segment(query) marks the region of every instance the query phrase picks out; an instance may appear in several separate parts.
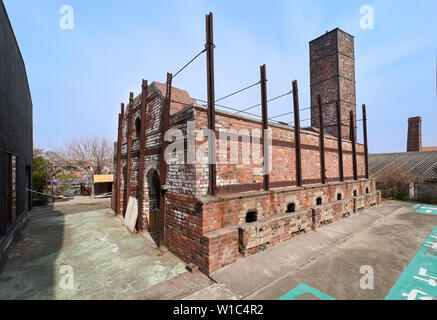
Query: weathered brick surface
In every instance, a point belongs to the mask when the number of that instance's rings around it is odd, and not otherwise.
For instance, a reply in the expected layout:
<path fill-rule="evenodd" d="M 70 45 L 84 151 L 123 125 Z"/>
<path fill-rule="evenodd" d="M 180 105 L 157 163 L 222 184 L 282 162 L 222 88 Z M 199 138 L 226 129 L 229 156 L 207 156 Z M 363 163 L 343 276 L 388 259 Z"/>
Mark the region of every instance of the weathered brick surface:
<path fill-rule="evenodd" d="M 364 179 L 365 169 L 364 148 L 363 144 L 356 143 L 358 180 L 353 180 L 353 166 L 352 145 L 349 135 L 349 121 L 343 121 L 344 127 L 342 139 L 344 182 L 339 182 L 338 140 L 335 136 L 335 126 L 328 126 L 336 123 L 335 101 L 340 99 L 344 119 L 348 118 L 350 110 L 355 110 L 355 82 L 353 37 L 336 29 L 310 43 L 312 107 L 316 106 L 315 100 L 320 93 L 323 99 L 325 120 L 328 134 L 324 136 L 327 184 L 321 184 L 320 146 L 317 109 L 312 109 L 312 127 L 301 129 L 301 146 L 303 187 L 296 187 L 296 151 L 294 128 L 286 125 L 269 124 L 272 141 L 271 152 L 270 191 L 263 191 L 262 125 L 261 121 L 216 110 L 217 186 L 218 196 L 209 196 L 207 191 L 209 186 L 208 139 L 202 130 L 208 127 L 206 106 L 196 105 L 184 90 L 173 88 L 172 100 L 183 99 L 184 103 L 171 105 L 170 130 L 175 140 L 179 133 L 184 137 L 180 150 L 173 149 L 172 158 L 167 163 L 164 239 L 169 250 L 187 262 L 199 267 L 202 272 L 212 273 L 233 262 L 241 255 L 251 254 L 270 246 L 290 239 L 298 233 L 316 230 L 323 224 L 336 221 L 380 203 L 381 199 L 373 180 Z M 142 224 L 138 227 L 148 229 L 147 217 L 149 213 L 158 211 L 160 191 L 155 182 L 157 173 L 161 181 L 162 143 L 162 122 L 161 118 L 164 102 L 165 86 L 154 82 L 150 87 L 145 123 L 146 131 L 145 169 Z M 125 209 L 128 196 L 137 196 L 139 183 L 139 135 L 134 128 L 140 113 L 140 96 L 133 100 L 131 160 L 132 164 L 130 190 L 126 190 L 127 135 L 128 115 L 122 121 L 122 147 L 120 168 L 121 174 L 120 207 Z M 247 221 L 248 211 L 256 213 L 256 222 Z M 195 132 L 194 140 L 187 139 L 187 132 L 193 128 Z M 188 163 L 191 148 L 195 151 L 194 163 Z M 234 145 L 228 144 L 230 140 L 239 141 Z M 184 161 L 176 164 L 176 159 Z"/>
<path fill-rule="evenodd" d="M 422 121 L 421 117 L 414 117 L 408 119 L 408 129 L 407 148 L 407 152 L 417 152 L 422 151 L 422 134 L 421 129 Z"/>
<path fill-rule="evenodd" d="M 240 132 L 244 127 L 244 132 L 236 144 L 238 148 L 231 150 L 229 142 L 224 139 L 225 135 L 217 135 L 216 149 L 226 151 L 217 152 L 217 186 L 223 186 L 252 184 L 258 186 L 258 190 L 262 190 L 263 170 L 261 145 L 250 138 L 246 139 L 246 134 L 260 136 L 261 122 L 243 117 L 236 118 L 225 112 L 217 111 L 216 121 L 217 125 L 217 131 Z M 296 167 L 294 131 L 292 127 L 270 124 L 272 139 L 272 168 L 270 172 L 270 182 L 275 183 L 283 182 L 296 183 Z M 319 134 L 309 130 L 301 130 L 302 158 L 302 170 L 303 180 L 313 184 L 321 181 L 320 165 Z M 325 151 L 326 177 L 334 181 L 339 179 L 338 154 L 338 143 L 335 137 L 326 134 L 325 139 Z M 208 185 L 208 154 L 206 150 L 197 160 L 196 169 L 196 196 L 202 196 L 207 193 Z M 352 141 L 344 139 L 342 143 L 343 151 L 343 162 L 344 176 L 348 179 L 352 179 L 353 175 Z M 197 106 L 195 110 L 195 129 L 207 128 L 207 113 L 205 107 Z M 356 143 L 358 176 L 363 177 L 365 173 L 364 158 L 364 145 Z M 206 139 L 199 133 L 196 137 L 196 148 L 207 147 Z M 231 164 L 231 156 L 238 154 L 239 164 Z M 241 164 L 243 157 L 248 157 L 249 164 Z M 222 148 L 227 143 L 228 149 Z"/>
<path fill-rule="evenodd" d="M 263 249 L 269 245 L 273 245 L 280 242 L 289 240 L 295 235 L 301 232 L 309 231 L 312 226 L 312 210 L 309 209 L 291 213 L 287 213 L 252 223 L 248 223 L 244 224 L 239 227 L 239 244 L 240 252 L 244 255 L 251 254 Z"/>
<path fill-rule="evenodd" d="M 324 123 L 326 132 L 337 136 L 337 127 L 336 102 L 339 101 L 342 115 L 342 137 L 348 139 L 350 135 L 349 118 L 349 112 L 353 111 L 356 116 L 355 64 L 354 41 L 354 37 L 337 28 L 310 42 L 311 98 L 311 123 L 313 127 L 319 127 L 318 95 L 322 97 Z"/>

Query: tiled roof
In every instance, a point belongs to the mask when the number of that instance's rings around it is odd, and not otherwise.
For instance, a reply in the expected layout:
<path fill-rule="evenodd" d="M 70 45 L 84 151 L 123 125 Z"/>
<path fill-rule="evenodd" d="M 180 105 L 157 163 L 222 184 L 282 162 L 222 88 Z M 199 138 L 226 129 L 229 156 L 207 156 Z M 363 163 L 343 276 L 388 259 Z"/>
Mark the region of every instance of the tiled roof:
<path fill-rule="evenodd" d="M 369 154 L 369 168 L 371 176 L 375 177 L 391 164 L 398 164 L 411 173 L 420 176 L 429 181 L 437 181 L 437 151 L 423 151 L 421 152 L 388 153 L 382 154 Z"/>

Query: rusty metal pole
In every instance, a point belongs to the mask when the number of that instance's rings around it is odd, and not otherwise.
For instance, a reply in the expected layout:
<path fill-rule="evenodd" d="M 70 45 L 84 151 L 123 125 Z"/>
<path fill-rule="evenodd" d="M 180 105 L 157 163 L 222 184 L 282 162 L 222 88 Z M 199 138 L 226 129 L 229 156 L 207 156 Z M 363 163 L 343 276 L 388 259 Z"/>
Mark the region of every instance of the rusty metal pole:
<path fill-rule="evenodd" d="M 166 196 L 167 188 L 166 184 L 167 170 L 167 164 L 165 160 L 165 151 L 168 144 L 165 138 L 165 134 L 168 130 L 169 126 L 170 106 L 171 101 L 172 79 L 172 74 L 167 72 L 166 92 L 166 96 L 163 109 L 162 107 L 162 138 L 161 161 L 161 179 L 160 202 L 159 229 L 159 245 L 160 247 L 165 245 L 165 224 L 166 202 Z"/>
<path fill-rule="evenodd" d="M 119 167 L 118 162 L 119 156 L 120 156 L 118 152 L 119 141 L 120 123 L 121 119 L 121 115 L 119 112 L 118 119 L 117 136 L 117 140 L 115 145 L 114 156 L 114 170 L 115 170 L 113 187 L 112 194 L 112 208 L 114 211 L 117 216 L 117 199 L 119 195 L 118 184 L 118 171 Z"/>
<path fill-rule="evenodd" d="M 301 148 L 300 129 L 300 123 L 299 104 L 298 89 L 298 85 L 295 79 L 292 83 L 293 98 L 294 114 L 294 122 L 295 140 L 296 162 L 296 185 L 300 187 L 303 185 L 302 176 Z"/>
<path fill-rule="evenodd" d="M 215 134 L 215 95 L 214 72 L 214 54 L 213 31 L 213 15 L 210 11 L 209 15 L 206 15 L 206 42 L 205 46 L 206 48 L 207 70 L 207 88 L 208 112 L 207 110 L 208 118 L 208 128 Z M 213 139 L 209 138 L 208 144 L 209 166 L 209 195 L 216 195 L 216 143 Z"/>
<path fill-rule="evenodd" d="M 352 147 L 353 163 L 353 175 L 354 180 L 358 180 L 357 167 L 357 157 L 356 146 L 355 129 L 355 125 L 354 112 L 352 111 L 350 111 L 350 135 Z"/>
<path fill-rule="evenodd" d="M 126 198 L 124 202 L 124 207 L 126 210 L 130 195 L 130 190 L 131 168 L 131 160 L 132 138 L 132 127 L 133 105 L 133 94 L 131 91 L 129 99 L 128 116 L 128 120 L 127 141 L 127 173 L 126 190 L 127 190 L 126 194 Z M 125 213 L 125 209 L 123 215 L 124 218 Z"/>
<path fill-rule="evenodd" d="M 121 171 L 122 142 L 123 144 L 122 137 L 123 126 L 124 112 L 124 105 L 122 102 L 121 107 L 121 112 L 119 115 L 118 139 L 117 144 L 117 161 L 116 182 L 116 195 L 117 193 L 116 202 L 116 209 L 115 211 L 118 216 L 120 213 L 121 188 Z"/>
<path fill-rule="evenodd" d="M 365 167 L 365 175 L 366 179 L 369 179 L 369 170 L 368 153 L 368 149 L 367 130 L 367 122 L 366 109 L 366 105 L 364 104 L 362 105 L 363 123 L 363 129 L 364 143 L 364 147 Z"/>
<path fill-rule="evenodd" d="M 137 190 L 138 205 L 138 209 L 137 230 L 139 231 L 143 229 L 143 224 L 144 190 L 145 160 L 146 134 L 145 136 L 146 122 L 146 113 L 147 103 L 148 87 L 148 83 L 146 80 L 142 80 L 141 108 L 140 115 L 141 113 L 140 132 L 140 141 L 139 164 L 138 191 Z"/>
<path fill-rule="evenodd" d="M 343 158 L 342 135 L 342 130 L 341 111 L 339 101 L 336 102 L 337 123 L 337 130 L 338 152 L 339 172 L 339 177 L 341 182 L 345 181 L 344 180 Z"/>
<path fill-rule="evenodd" d="M 321 183 L 324 184 L 326 183 L 326 179 L 325 158 L 325 154 L 324 133 L 324 128 L 323 109 L 321 100 L 321 96 L 319 94 L 318 99 L 319 119 L 319 132 L 320 152 L 320 159 L 321 179 Z"/>
<path fill-rule="evenodd" d="M 267 84 L 266 73 L 266 66 L 265 64 L 260 67 L 260 74 L 261 94 L 262 116 L 262 136 L 263 158 L 264 168 L 267 168 L 268 172 L 264 172 L 264 190 L 270 190 L 269 174 L 270 164 L 269 158 L 270 148 L 268 141 L 266 144 L 266 140 L 268 136 L 268 116 L 267 93 L 267 87 L 266 82 Z"/>

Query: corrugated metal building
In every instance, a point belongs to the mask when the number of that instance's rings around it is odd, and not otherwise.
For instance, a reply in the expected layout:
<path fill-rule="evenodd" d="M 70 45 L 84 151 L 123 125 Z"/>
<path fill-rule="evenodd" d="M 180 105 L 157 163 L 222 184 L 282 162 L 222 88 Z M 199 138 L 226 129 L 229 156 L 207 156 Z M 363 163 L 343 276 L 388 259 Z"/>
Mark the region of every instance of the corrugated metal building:
<path fill-rule="evenodd" d="M 369 168 L 371 176 L 377 179 L 383 173 L 385 169 L 393 165 L 398 165 L 404 169 L 406 173 L 412 174 L 420 178 L 424 182 L 420 183 L 415 183 L 410 189 L 410 198 L 417 199 L 431 198 L 437 200 L 437 151 L 423 151 L 419 152 L 390 153 L 378 154 L 369 154 Z"/>

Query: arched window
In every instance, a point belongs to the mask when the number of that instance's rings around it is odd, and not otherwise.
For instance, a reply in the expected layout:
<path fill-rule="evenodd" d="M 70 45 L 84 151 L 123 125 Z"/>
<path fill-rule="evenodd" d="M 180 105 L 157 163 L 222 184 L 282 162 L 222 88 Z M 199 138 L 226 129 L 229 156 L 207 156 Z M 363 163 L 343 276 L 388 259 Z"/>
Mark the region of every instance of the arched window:
<path fill-rule="evenodd" d="M 253 211 L 249 211 L 246 215 L 246 223 L 252 223 L 257 221 L 257 212 L 252 210 Z"/>
<path fill-rule="evenodd" d="M 318 199 L 317 197 L 316 204 L 318 205 L 322 205 L 322 199 L 320 196 Z"/>
<path fill-rule="evenodd" d="M 339 193 L 337 195 L 337 200 L 342 200 L 342 195 L 343 194 Z"/>
<path fill-rule="evenodd" d="M 295 212 L 296 209 L 295 204 L 296 203 L 289 203 L 287 207 L 287 209 L 286 213 L 291 213 Z"/>
<path fill-rule="evenodd" d="M 140 117 L 137 117 L 135 121 L 135 126 L 136 132 L 135 130 L 136 136 L 136 138 L 139 138 L 140 137 L 141 129 L 141 121 Z"/>
<path fill-rule="evenodd" d="M 369 194 L 369 189 L 370 188 L 366 187 L 366 194 Z"/>
<path fill-rule="evenodd" d="M 354 197 L 357 197 L 358 193 L 357 195 L 357 190 L 354 190 L 353 193 Z"/>

